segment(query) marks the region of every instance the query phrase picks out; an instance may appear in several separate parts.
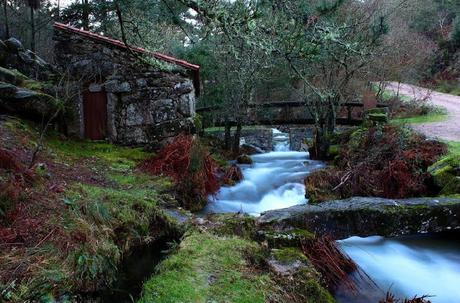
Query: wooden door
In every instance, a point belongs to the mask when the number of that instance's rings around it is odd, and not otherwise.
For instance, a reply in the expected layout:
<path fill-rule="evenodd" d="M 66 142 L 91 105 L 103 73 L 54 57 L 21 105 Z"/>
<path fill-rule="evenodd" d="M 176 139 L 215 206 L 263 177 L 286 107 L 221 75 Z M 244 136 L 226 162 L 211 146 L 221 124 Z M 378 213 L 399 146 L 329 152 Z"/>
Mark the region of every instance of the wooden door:
<path fill-rule="evenodd" d="M 85 138 L 93 140 L 101 140 L 106 138 L 107 134 L 107 95 L 105 91 L 95 92 L 91 92 L 87 89 L 83 94 L 84 119 L 85 129 Z"/>

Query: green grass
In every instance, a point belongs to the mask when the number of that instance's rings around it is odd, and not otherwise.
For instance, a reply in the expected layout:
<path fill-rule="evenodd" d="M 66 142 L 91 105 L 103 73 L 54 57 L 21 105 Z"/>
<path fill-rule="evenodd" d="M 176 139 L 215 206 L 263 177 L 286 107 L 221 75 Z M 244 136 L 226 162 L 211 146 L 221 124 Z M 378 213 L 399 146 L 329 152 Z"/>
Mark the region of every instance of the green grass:
<path fill-rule="evenodd" d="M 134 230 L 139 226 L 139 230 L 145 232 L 144 226 L 149 224 L 150 217 L 156 210 L 155 206 L 159 197 L 158 193 L 152 189 L 142 189 L 138 188 L 130 189 L 122 189 L 106 188 L 92 185 L 76 184 L 68 191 L 62 201 L 74 210 L 75 214 L 97 224 L 107 224 L 112 226 L 117 225 L 125 225 Z"/>
<path fill-rule="evenodd" d="M 153 276 L 144 286 L 143 296 L 139 302 L 143 303 L 158 302 L 166 303 L 187 302 L 193 303 L 220 302 L 263 303 L 273 286 L 269 276 L 265 274 L 258 274 L 251 270 L 245 256 L 249 253 L 253 254 L 260 250 L 260 246 L 251 241 L 233 237 L 222 237 L 204 232 L 193 231 L 183 240 L 178 251 L 160 264 L 157 275 Z"/>
<path fill-rule="evenodd" d="M 114 168 L 122 171 L 133 167 L 140 161 L 152 156 L 152 154 L 146 152 L 141 148 L 120 147 L 112 144 L 103 142 L 81 141 L 68 140 L 64 141 L 57 138 L 51 138 L 46 141 L 49 148 L 57 154 L 71 159 L 76 160 L 87 158 L 93 158 L 102 160 L 106 162 Z"/>
<path fill-rule="evenodd" d="M 449 154 L 454 155 L 460 155 L 460 142 L 453 141 L 449 141 L 447 142 L 446 142 L 448 146 L 449 150 Z"/>
<path fill-rule="evenodd" d="M 403 124 L 418 124 L 427 123 L 442 122 L 447 120 L 449 116 L 445 113 L 439 112 L 433 112 L 435 113 L 430 113 L 426 115 L 419 116 L 407 118 L 399 118 L 393 119 L 392 118 L 391 123 L 400 125 Z"/>

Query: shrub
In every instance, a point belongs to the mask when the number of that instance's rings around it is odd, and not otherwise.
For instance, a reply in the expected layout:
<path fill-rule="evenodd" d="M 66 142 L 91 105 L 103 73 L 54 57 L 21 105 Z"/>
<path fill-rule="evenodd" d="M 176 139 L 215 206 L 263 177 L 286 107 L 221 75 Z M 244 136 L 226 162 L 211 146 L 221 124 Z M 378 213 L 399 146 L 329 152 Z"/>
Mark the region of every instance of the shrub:
<path fill-rule="evenodd" d="M 371 127 L 367 129 L 361 128 L 347 134 L 342 138 L 339 156 L 336 161 L 336 166 L 312 173 L 305 180 L 307 191 L 311 202 L 319 202 L 332 199 L 346 198 L 354 196 L 374 196 L 388 198 L 403 198 L 427 195 L 433 193 L 432 178 L 427 170 L 440 156 L 446 152 L 446 145 L 435 141 L 430 141 L 405 127 L 391 125 Z"/>
<path fill-rule="evenodd" d="M 214 194 L 219 188 L 219 184 L 215 174 L 217 166 L 207 149 L 200 143 L 199 139 L 196 139 L 192 136 L 181 135 L 174 138 L 171 144 L 162 149 L 159 154 L 141 163 L 140 168 L 146 172 L 155 175 L 163 174 L 172 178 L 176 183 L 175 188 L 184 207 L 193 211 L 200 210 L 205 204 L 208 196 Z"/>

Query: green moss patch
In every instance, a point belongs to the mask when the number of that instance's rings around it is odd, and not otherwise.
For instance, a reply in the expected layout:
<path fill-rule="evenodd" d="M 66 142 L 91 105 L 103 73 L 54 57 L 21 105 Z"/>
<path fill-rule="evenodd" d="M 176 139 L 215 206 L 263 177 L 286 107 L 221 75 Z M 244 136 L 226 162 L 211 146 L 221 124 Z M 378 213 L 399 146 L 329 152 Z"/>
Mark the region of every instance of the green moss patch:
<path fill-rule="evenodd" d="M 215 215 L 209 219 L 213 222 L 210 230 L 214 233 L 220 236 L 238 236 L 245 239 L 254 239 L 256 236 L 256 225 L 255 218 L 251 216 L 247 215 L 231 214 L 221 214 Z"/>
<path fill-rule="evenodd" d="M 258 302 L 266 302 L 267 297 L 274 286 L 268 275 L 260 274 L 253 270 L 246 259 L 247 255 L 252 254 L 261 249 L 255 242 L 234 237 L 224 237 L 204 232 L 193 231 L 183 240 L 177 252 L 160 264 L 157 274 L 144 285 L 143 297 L 139 302 L 145 303 L 150 302 L 174 303 L 179 302 L 245 302 L 249 303 Z"/>
<path fill-rule="evenodd" d="M 308 258 L 304 255 L 300 249 L 292 247 L 286 247 L 288 248 L 275 249 L 271 250 L 273 255 L 276 260 L 283 264 L 289 264 L 296 261 L 301 261 L 305 263 L 309 262 Z"/>
<path fill-rule="evenodd" d="M 47 142 L 50 149 L 59 155 L 75 160 L 87 158 L 94 158 L 105 161 L 114 168 L 120 170 L 125 170 L 134 167 L 138 162 L 147 158 L 152 155 L 146 152 L 141 148 L 134 148 L 122 147 L 107 143 L 102 143 L 87 141 L 77 141 L 69 140 L 63 141 L 56 138 L 50 138 Z"/>
<path fill-rule="evenodd" d="M 451 153 L 434 164 L 427 170 L 432 176 L 435 183 L 441 190 L 441 195 L 451 195 L 460 193 L 460 154 L 454 153 L 456 152 Z"/>

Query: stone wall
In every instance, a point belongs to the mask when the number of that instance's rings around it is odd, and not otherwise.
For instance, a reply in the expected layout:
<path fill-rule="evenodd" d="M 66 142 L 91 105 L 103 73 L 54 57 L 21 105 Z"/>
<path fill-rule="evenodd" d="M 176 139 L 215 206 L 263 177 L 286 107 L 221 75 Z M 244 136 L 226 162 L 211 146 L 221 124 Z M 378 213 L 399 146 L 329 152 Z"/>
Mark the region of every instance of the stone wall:
<path fill-rule="evenodd" d="M 194 132 L 193 118 L 195 114 L 195 91 L 192 81 L 185 70 L 178 67 L 167 71 L 147 62 L 139 55 L 115 45 L 55 28 L 55 61 L 61 71 L 71 76 L 73 89 L 76 93 L 70 105 L 71 113 L 68 123 L 70 133 L 82 137 L 84 133 L 83 100 L 82 93 L 86 88 L 93 92 L 104 90 L 107 94 L 108 104 L 108 135 L 110 140 L 117 143 L 128 145 L 144 145 L 159 142 L 183 132 Z"/>
<path fill-rule="evenodd" d="M 272 134 L 272 128 L 258 128 L 256 129 L 243 129 L 241 133 L 241 143 L 249 144 L 261 149 L 264 151 L 268 152 L 273 149 Z M 207 134 L 217 137 L 223 141 L 225 137 L 225 134 L 223 130 L 221 131 L 208 131 Z M 235 128 L 232 128 L 231 134 L 233 139 Z"/>

